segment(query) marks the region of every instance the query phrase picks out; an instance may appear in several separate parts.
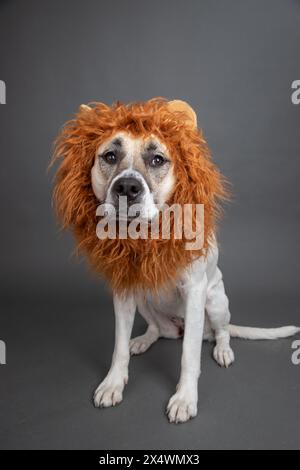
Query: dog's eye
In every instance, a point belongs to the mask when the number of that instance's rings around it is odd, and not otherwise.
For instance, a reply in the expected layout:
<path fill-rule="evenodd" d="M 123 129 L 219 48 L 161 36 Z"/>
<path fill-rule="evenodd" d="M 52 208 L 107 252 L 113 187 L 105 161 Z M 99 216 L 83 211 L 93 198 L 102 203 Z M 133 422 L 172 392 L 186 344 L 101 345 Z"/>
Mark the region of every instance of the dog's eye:
<path fill-rule="evenodd" d="M 117 163 L 117 157 L 114 152 L 110 151 L 107 151 L 102 157 L 106 163 L 112 165 Z"/>
<path fill-rule="evenodd" d="M 163 165 L 166 161 L 164 157 L 160 155 L 155 155 L 150 161 L 150 166 L 153 167 L 158 167 Z"/>

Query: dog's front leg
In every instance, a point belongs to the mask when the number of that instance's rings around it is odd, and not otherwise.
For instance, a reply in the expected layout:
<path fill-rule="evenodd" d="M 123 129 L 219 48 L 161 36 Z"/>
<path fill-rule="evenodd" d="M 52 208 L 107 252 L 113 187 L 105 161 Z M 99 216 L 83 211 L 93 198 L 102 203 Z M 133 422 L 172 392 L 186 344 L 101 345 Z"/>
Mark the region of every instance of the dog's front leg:
<path fill-rule="evenodd" d="M 114 406 L 122 401 L 123 388 L 128 381 L 128 368 L 130 356 L 129 345 L 134 319 L 136 308 L 136 303 L 133 296 L 129 296 L 125 298 L 114 295 L 115 327 L 115 344 L 111 367 L 105 379 L 100 384 L 96 390 L 94 396 L 94 403 L 96 407 L 105 407 Z"/>
<path fill-rule="evenodd" d="M 185 312 L 185 326 L 181 364 L 181 374 L 176 393 L 171 398 L 167 407 L 167 412 L 169 421 L 178 423 L 187 421 L 191 418 L 196 416 L 197 412 L 198 392 L 198 380 L 200 375 L 201 353 L 204 326 L 205 310 L 205 304 L 207 285 L 207 278 L 205 272 L 198 283 L 195 284 L 192 282 L 183 287 L 182 294 L 184 296 L 186 309 Z"/>

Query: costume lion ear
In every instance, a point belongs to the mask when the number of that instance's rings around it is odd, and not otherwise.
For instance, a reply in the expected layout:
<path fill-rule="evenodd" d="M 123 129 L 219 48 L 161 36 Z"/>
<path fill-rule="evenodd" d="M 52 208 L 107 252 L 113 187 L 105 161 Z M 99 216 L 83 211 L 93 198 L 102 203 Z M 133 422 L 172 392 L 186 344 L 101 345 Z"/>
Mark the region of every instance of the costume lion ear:
<path fill-rule="evenodd" d="M 195 112 L 189 104 L 184 101 L 180 100 L 174 100 L 168 102 L 168 107 L 172 112 L 181 113 L 185 116 L 185 120 L 187 125 L 193 129 L 197 129 L 197 117 Z"/>
<path fill-rule="evenodd" d="M 90 111 L 92 108 L 90 106 L 83 104 L 81 104 L 79 108 L 81 112 L 82 111 Z"/>

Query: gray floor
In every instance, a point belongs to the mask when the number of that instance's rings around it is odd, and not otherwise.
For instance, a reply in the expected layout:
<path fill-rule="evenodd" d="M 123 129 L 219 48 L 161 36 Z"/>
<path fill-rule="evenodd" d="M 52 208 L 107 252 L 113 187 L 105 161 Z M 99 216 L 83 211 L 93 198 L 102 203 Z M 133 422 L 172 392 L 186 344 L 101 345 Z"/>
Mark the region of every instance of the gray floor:
<path fill-rule="evenodd" d="M 142 356 L 131 358 L 130 379 L 123 403 L 114 409 L 100 410 L 94 408 L 91 401 L 93 390 L 109 365 L 113 342 L 113 315 L 110 297 L 103 292 L 97 293 L 96 284 L 92 283 L 85 299 L 73 292 L 33 295 L 6 298 L 6 316 L 1 325 L 1 334 L 7 343 L 7 365 L 0 367 L 1 388 L 0 393 L 0 447 L 7 449 L 23 448 L 46 449 L 228 449 L 300 448 L 299 428 L 300 418 L 299 400 L 300 386 L 300 366 L 291 365 L 291 339 L 272 342 L 250 342 L 234 340 L 233 345 L 236 355 L 236 364 L 228 370 L 220 369 L 211 358 L 212 346 L 205 343 L 203 353 L 203 372 L 199 387 L 199 413 L 195 419 L 184 425 L 170 425 L 164 414 L 165 405 L 175 386 L 179 371 L 181 341 L 161 340 Z M 232 293 L 232 310 L 243 313 L 243 322 L 276 326 L 282 323 L 282 306 L 287 310 L 290 323 L 297 320 L 298 297 L 269 294 L 251 296 L 249 292 L 244 295 Z M 145 327 L 139 319 L 134 330 L 139 334 Z"/>

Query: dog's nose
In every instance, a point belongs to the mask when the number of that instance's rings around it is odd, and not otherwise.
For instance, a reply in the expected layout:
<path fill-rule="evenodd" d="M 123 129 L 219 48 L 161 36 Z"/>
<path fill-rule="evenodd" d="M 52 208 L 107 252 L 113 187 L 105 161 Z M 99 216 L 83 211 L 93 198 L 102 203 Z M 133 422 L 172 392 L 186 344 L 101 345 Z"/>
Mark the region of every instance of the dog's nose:
<path fill-rule="evenodd" d="M 136 200 L 138 196 L 140 196 L 143 191 L 143 187 L 141 182 L 137 179 L 133 177 L 122 177 L 115 182 L 112 189 L 113 194 L 118 198 L 121 196 L 126 196 L 129 202 Z"/>

